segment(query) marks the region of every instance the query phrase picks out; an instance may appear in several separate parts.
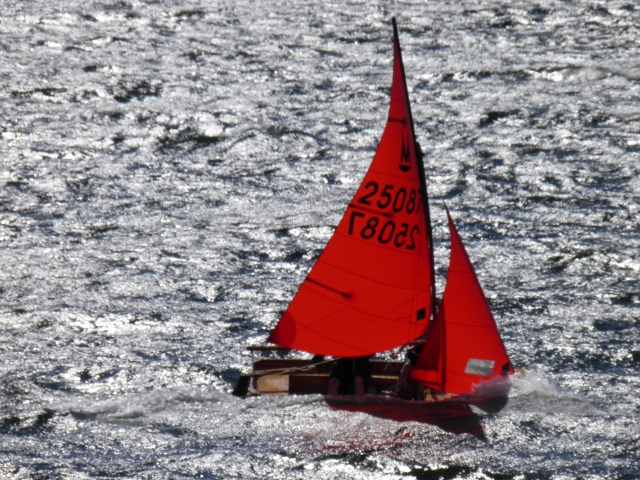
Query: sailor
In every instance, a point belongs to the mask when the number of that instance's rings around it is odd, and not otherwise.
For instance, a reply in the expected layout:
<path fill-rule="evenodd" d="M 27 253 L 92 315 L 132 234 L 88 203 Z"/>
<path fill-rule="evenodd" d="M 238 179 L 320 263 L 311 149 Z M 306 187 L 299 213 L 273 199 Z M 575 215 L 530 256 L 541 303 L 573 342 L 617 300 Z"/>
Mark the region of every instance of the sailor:
<path fill-rule="evenodd" d="M 402 398 L 417 399 L 422 399 L 423 395 L 423 386 L 420 384 L 410 379 L 410 374 L 417 361 L 424 346 L 424 343 L 420 343 L 409 348 L 405 355 L 405 362 L 402 367 L 393 393 Z"/>
<path fill-rule="evenodd" d="M 370 375 L 370 361 L 371 356 L 365 356 L 354 358 L 339 358 L 333 364 L 330 373 L 328 395 L 365 395 L 367 391 L 367 386 Z"/>
<path fill-rule="evenodd" d="M 315 373 L 319 372 L 318 371 L 318 366 L 323 363 L 324 363 L 325 359 L 324 355 L 319 355 L 315 354 L 311 359 L 309 363 L 308 371 Z"/>

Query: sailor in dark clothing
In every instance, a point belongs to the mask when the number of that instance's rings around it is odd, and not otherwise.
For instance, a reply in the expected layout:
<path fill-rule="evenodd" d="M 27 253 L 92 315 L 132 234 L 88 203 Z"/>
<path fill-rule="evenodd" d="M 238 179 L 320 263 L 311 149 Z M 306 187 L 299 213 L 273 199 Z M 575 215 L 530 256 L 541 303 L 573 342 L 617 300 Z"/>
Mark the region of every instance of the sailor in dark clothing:
<path fill-rule="evenodd" d="M 309 363 L 308 371 L 315 373 L 318 372 L 318 365 L 324 363 L 325 359 L 324 355 L 319 355 L 315 354 L 312 358 Z"/>
<path fill-rule="evenodd" d="M 370 365 L 369 361 L 372 356 L 365 356 L 354 358 L 340 358 L 335 361 L 331 369 L 329 383 L 329 395 L 365 395 L 367 390 L 367 385 L 370 374 Z"/>
<path fill-rule="evenodd" d="M 424 346 L 424 342 L 408 349 L 405 355 L 405 362 L 399 374 L 394 393 L 403 398 L 422 398 L 422 385 L 410 379 L 410 374 L 417 361 Z"/>

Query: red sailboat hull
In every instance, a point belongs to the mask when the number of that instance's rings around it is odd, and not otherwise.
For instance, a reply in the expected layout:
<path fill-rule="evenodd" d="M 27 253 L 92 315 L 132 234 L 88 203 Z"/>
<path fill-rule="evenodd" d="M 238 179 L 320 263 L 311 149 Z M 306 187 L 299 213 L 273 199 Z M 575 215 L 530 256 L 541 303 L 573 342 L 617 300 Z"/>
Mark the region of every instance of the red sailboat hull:
<path fill-rule="evenodd" d="M 456 398 L 437 401 L 430 401 L 408 400 L 390 396 L 372 395 L 364 396 L 324 396 L 326 403 L 332 408 L 343 411 L 364 413 L 376 417 L 401 422 L 416 422 L 430 424 L 452 433 L 461 434 L 470 434 L 481 438 L 485 437 L 481 422 L 481 417 L 471 409 L 471 404 L 461 398 Z"/>

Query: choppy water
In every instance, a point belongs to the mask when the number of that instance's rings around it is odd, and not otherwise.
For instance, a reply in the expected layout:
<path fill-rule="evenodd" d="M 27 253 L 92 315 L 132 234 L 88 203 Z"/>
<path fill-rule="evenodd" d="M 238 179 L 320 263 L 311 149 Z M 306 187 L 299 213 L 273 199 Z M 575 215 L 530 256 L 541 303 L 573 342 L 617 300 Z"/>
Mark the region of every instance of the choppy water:
<path fill-rule="evenodd" d="M 640 478 L 640 313 L 639 307 L 640 113 L 640 8 L 632 1 L 395 2 L 23 1 L 1 0 L 0 31 L 0 475 L 4 478 L 174 478 L 463 479 Z M 330 234 L 371 159 L 387 113 L 392 58 L 390 16 L 398 18 L 417 132 L 426 153 L 431 193 L 447 198 L 494 310 L 513 362 L 530 373 L 516 382 L 510 403 L 502 413 L 481 419 L 488 440 L 448 433 L 432 425 L 403 424 L 329 410 L 319 398 L 237 399 L 228 392 L 237 372 L 250 364 L 244 346 L 263 341 Z M 446 269 L 446 226 L 439 200 L 434 203 L 440 275 Z"/>

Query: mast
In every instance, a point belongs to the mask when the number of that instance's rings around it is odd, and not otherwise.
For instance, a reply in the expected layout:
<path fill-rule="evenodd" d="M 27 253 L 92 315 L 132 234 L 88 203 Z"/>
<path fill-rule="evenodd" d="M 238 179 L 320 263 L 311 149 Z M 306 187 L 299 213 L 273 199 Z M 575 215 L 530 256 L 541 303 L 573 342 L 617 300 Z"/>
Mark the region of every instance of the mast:
<path fill-rule="evenodd" d="M 423 159 L 423 153 L 415 133 L 414 123 L 410 103 L 407 98 L 407 108 L 412 136 L 415 140 L 415 146 L 416 162 L 418 167 L 420 186 L 420 191 L 424 208 L 425 223 L 427 230 L 428 244 L 427 246 L 430 258 L 431 296 L 428 319 L 432 322 L 435 318 L 436 295 L 435 268 L 433 242 L 432 227 L 430 217 L 430 210 L 427 190 L 426 177 Z M 394 44 L 396 48 L 402 73 L 402 78 L 404 85 L 404 91 L 408 93 L 405 71 L 401 51 L 397 26 L 395 17 L 392 17 L 392 21 L 394 36 Z"/>

